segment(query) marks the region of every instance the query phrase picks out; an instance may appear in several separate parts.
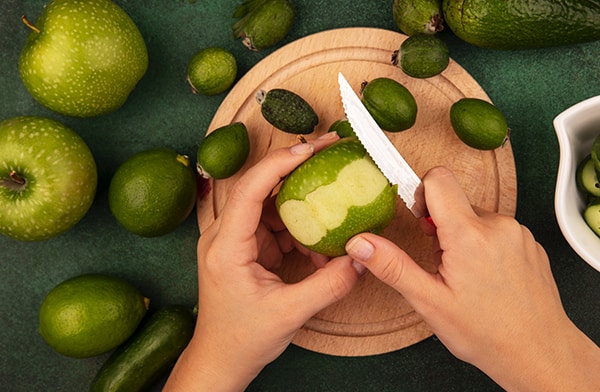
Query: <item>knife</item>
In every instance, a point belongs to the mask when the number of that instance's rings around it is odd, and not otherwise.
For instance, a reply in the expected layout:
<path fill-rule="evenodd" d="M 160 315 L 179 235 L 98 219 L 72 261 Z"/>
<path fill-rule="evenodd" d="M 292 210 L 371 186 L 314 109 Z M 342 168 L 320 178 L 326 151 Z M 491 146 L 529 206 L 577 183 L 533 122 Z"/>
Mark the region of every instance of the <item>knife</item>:
<path fill-rule="evenodd" d="M 341 98 L 347 118 L 357 137 L 375 163 L 391 184 L 397 185 L 398 194 L 416 218 L 425 217 L 429 218 L 425 202 L 423 185 L 421 180 L 384 133 L 368 111 L 341 72 L 338 75 Z"/>

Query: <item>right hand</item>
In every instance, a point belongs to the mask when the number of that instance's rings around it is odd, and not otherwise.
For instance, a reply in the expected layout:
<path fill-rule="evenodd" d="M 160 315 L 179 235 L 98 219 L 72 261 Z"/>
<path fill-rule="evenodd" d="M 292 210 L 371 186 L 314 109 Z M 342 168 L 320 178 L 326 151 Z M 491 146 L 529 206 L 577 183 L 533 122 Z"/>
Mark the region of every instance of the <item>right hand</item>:
<path fill-rule="evenodd" d="M 455 356 L 477 366 L 504 387 L 510 390 L 585 390 L 584 386 L 600 391 L 600 349 L 573 325 L 564 311 L 545 251 L 535 240 L 531 232 L 511 217 L 474 209 L 451 172 L 444 168 L 434 168 L 423 179 L 428 209 L 435 224 L 435 228 L 422 218 L 422 227 L 427 234 L 434 236 L 433 256 L 439 265 L 437 273 L 432 274 L 424 270 L 406 253 L 390 241 L 374 234 L 363 233 L 350 240 L 346 247 L 348 254 L 371 271 L 378 278 L 400 292 L 424 319 L 433 331 Z M 580 363 L 589 361 L 587 370 Z"/>

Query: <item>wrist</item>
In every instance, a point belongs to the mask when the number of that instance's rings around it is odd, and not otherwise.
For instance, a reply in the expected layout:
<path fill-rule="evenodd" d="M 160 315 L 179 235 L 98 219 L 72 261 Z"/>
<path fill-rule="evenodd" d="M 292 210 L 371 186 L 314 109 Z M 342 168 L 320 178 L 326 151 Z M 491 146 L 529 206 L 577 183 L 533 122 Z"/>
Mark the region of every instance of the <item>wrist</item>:
<path fill-rule="evenodd" d="M 192 340 L 178 360 L 165 387 L 164 392 L 175 392 L 179 391 L 192 392 L 197 391 L 226 392 L 233 392 L 244 391 L 253 379 L 257 376 L 260 371 L 243 366 L 242 361 L 238 362 L 234 358 L 230 358 L 226 350 L 220 350 L 212 345 L 203 345 L 200 341 Z"/>
<path fill-rule="evenodd" d="M 480 368 L 506 390 L 533 391 L 538 391 L 542 390 L 547 392 L 572 390 L 583 391 L 600 391 L 600 348 L 585 335 L 565 316 L 565 326 L 551 325 L 547 326 L 548 333 L 541 331 L 533 332 L 530 340 L 515 339 L 512 345 L 512 353 L 504 352 L 501 358 L 488 358 L 487 364 Z"/>

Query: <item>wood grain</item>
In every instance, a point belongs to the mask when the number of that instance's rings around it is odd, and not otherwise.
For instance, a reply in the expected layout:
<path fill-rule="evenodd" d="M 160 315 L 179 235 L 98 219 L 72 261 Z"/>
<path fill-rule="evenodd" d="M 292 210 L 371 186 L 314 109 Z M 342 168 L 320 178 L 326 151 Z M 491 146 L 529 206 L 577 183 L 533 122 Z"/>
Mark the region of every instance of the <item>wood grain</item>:
<path fill-rule="evenodd" d="M 263 120 L 255 95 L 260 89 L 285 88 L 295 92 L 307 100 L 319 115 L 320 121 L 312 138 L 327 132 L 331 124 L 344 116 L 337 83 L 337 73 L 341 71 L 357 92 L 362 82 L 379 77 L 390 77 L 405 85 L 414 95 L 419 108 L 415 127 L 400 133 L 386 133 L 419 176 L 423 176 L 430 167 L 444 165 L 453 170 L 473 205 L 513 216 L 516 208 L 516 172 L 510 143 L 495 151 L 481 151 L 470 148 L 458 139 L 451 128 L 449 112 L 452 103 L 464 97 L 489 98 L 475 80 L 453 60 L 442 74 L 428 79 L 410 78 L 390 63 L 392 54 L 407 36 L 387 30 L 366 28 L 347 28 L 327 31 L 306 37 L 281 48 L 257 64 L 234 86 L 216 113 L 207 132 L 235 121 L 243 121 L 248 128 L 251 142 L 250 157 L 240 172 L 229 179 L 210 182 L 207 192 L 198 203 L 198 221 L 202 233 L 222 211 L 225 201 L 235 181 L 270 150 L 296 143 L 296 136 L 279 131 Z M 307 349 L 332 355 L 355 356 L 378 354 L 403 348 L 431 336 L 431 331 L 402 296 L 367 273 L 347 297 L 314 316 L 297 334 L 294 343 Z M 382 235 L 397 243 L 425 269 L 435 271 L 431 260 L 431 239 L 422 234 L 415 219 L 398 198 L 396 217 Z M 314 270 L 308 259 L 294 251 L 286 257 L 280 276 L 286 281 L 293 282 L 301 279 Z"/>

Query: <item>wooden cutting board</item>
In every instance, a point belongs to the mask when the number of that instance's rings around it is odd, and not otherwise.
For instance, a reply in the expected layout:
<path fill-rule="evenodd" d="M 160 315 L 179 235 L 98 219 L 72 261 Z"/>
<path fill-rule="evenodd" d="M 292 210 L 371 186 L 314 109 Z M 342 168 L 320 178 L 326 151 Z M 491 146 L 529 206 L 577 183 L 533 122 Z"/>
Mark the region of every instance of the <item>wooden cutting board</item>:
<path fill-rule="evenodd" d="M 308 139 L 324 134 L 333 122 L 344 116 L 337 83 L 337 74 L 341 71 L 357 92 L 362 82 L 379 77 L 393 78 L 407 87 L 414 95 L 418 105 L 417 121 L 413 128 L 400 133 L 388 133 L 389 137 L 418 175 L 423 176 L 429 168 L 442 164 L 453 170 L 472 203 L 480 207 L 514 216 L 516 205 L 516 172 L 510 143 L 494 151 L 479 151 L 466 146 L 454 135 L 449 118 L 449 109 L 454 102 L 464 97 L 489 98 L 473 78 L 453 60 L 441 75 L 426 79 L 410 78 L 390 63 L 392 54 L 407 37 L 392 31 L 368 28 L 345 28 L 318 33 L 286 45 L 257 64 L 234 86 L 218 110 L 209 126 L 208 132 L 235 121 L 243 121 L 248 129 L 251 142 L 250 158 L 240 172 L 227 180 L 211 181 L 208 193 L 198 202 L 198 218 L 201 233 L 220 214 L 232 186 L 242 173 L 259 160 L 270 150 L 297 143 L 296 136 L 279 131 L 265 121 L 255 100 L 255 93 L 261 89 L 284 88 L 295 92 L 307 100 L 319 115 L 320 121 L 313 135 L 308 135 Z M 367 273 L 347 297 L 314 316 L 297 334 L 293 343 L 310 350 L 332 355 L 351 356 L 371 355 L 397 350 L 418 342 L 432 335 L 428 327 L 402 296 Z M 431 239 L 423 235 L 414 218 L 399 199 L 395 218 L 383 234 L 403 248 L 424 268 L 431 271 L 435 268 L 431 262 Z M 285 281 L 294 282 L 311 273 L 313 268 L 309 261 L 296 251 L 286 257 L 280 275 Z"/>

